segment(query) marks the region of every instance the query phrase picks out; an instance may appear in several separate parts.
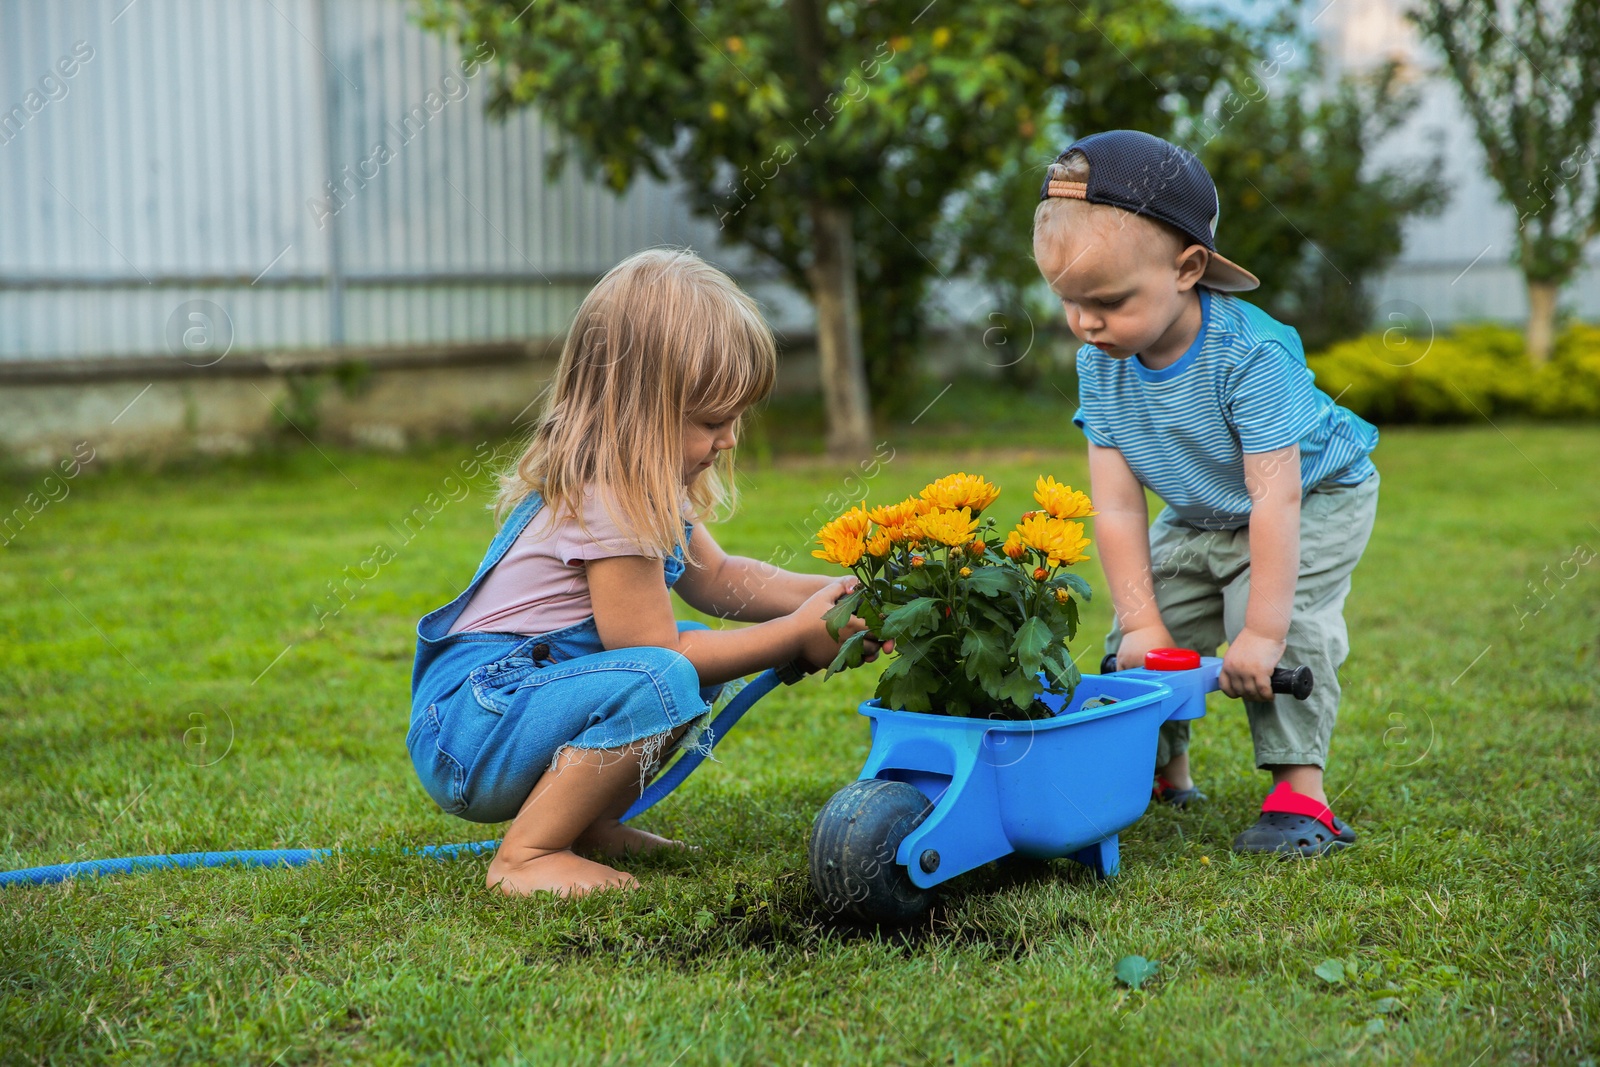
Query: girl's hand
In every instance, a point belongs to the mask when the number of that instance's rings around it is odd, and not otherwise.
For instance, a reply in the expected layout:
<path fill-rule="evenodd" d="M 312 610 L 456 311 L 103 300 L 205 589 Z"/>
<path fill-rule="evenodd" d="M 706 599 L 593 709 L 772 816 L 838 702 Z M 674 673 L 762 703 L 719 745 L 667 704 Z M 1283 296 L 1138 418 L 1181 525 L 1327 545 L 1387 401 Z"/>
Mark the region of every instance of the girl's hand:
<path fill-rule="evenodd" d="M 841 644 L 853 635 L 866 629 L 866 623 L 860 617 L 852 616 L 840 630 L 838 641 L 830 636 L 821 617 L 841 599 L 857 589 L 861 583 L 853 575 L 831 582 L 808 598 L 790 617 L 798 623 L 801 631 L 799 653 L 809 664 L 818 669 L 830 663 L 837 654 Z M 893 641 L 880 643 L 869 636 L 865 641 L 864 661 L 869 662 L 876 659 L 880 651 L 893 651 Z"/>

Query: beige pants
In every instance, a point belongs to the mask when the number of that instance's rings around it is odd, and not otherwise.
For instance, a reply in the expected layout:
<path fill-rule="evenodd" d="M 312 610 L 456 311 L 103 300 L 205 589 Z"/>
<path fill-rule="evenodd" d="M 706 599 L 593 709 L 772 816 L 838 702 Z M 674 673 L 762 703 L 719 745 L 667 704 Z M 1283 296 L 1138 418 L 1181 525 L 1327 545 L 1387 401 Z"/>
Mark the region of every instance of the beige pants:
<path fill-rule="evenodd" d="M 1258 765 L 1324 765 L 1341 695 L 1337 672 L 1348 654 L 1348 634 L 1342 611 L 1354 569 L 1369 539 L 1376 512 L 1379 478 L 1377 473 L 1355 486 L 1320 486 L 1302 497 L 1299 573 L 1282 667 L 1310 666 L 1315 679 L 1314 690 L 1305 702 L 1281 694 L 1269 703 L 1245 701 Z M 1161 616 L 1176 645 L 1212 655 L 1243 628 L 1251 579 L 1248 528 L 1216 531 L 1200 530 L 1181 524 L 1170 509 L 1163 509 L 1149 530 L 1155 596 Z M 1157 762 L 1160 767 L 1189 749 L 1189 723 L 1169 722 L 1162 727 Z M 1117 651 L 1123 636 L 1115 623 L 1105 642 L 1108 653 Z"/>

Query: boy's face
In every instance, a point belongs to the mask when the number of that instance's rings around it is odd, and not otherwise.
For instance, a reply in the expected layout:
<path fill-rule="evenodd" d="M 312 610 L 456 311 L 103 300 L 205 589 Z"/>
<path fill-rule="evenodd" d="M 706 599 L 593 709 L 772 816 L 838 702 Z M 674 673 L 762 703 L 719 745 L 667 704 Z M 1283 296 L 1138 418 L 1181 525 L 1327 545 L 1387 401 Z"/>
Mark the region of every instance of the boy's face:
<path fill-rule="evenodd" d="M 1154 222 L 1118 209 L 1082 204 L 1092 210 L 1073 213 L 1067 220 L 1047 224 L 1051 232 L 1036 235 L 1035 256 L 1040 270 L 1062 302 L 1070 329 L 1080 339 L 1119 359 L 1157 348 L 1174 326 L 1185 307 L 1186 297 L 1204 271 L 1207 255 L 1202 245 L 1189 245 Z"/>

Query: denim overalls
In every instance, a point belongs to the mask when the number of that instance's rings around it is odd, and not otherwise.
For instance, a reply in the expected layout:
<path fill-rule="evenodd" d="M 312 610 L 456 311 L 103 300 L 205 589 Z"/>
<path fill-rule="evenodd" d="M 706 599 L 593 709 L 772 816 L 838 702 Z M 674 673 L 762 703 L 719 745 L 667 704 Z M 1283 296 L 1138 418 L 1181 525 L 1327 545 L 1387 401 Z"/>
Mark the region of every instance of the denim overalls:
<path fill-rule="evenodd" d="M 531 493 L 513 510 L 491 543 L 471 583 L 456 599 L 421 618 L 412 682 L 413 702 L 407 746 L 424 788 L 445 812 L 486 823 L 512 819 L 562 747 L 615 748 L 663 735 L 704 715 L 721 686 L 701 687 L 696 669 L 680 652 L 652 645 L 605 651 L 592 615 L 582 622 L 537 636 L 479 631 L 447 633 L 475 591 L 544 504 L 538 493 Z M 669 589 L 685 571 L 681 548 L 664 560 L 664 581 Z M 705 627 L 701 623 L 679 622 L 679 630 Z"/>

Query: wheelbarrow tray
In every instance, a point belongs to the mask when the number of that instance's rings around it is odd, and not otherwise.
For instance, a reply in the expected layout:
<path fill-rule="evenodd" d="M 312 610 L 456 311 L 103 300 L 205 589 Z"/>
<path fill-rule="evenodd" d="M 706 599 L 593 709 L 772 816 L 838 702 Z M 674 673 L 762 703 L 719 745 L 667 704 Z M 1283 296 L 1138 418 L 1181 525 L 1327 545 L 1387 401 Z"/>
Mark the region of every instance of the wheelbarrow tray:
<path fill-rule="evenodd" d="M 1013 852 L 1036 858 L 1072 857 L 1108 877 L 1118 870 L 1117 834 L 1137 820 L 1149 805 L 1160 724 L 1204 715 L 1204 693 L 1215 687 L 1220 661 L 1208 657 L 1197 671 L 1161 672 L 1140 669 L 1083 678 L 1068 703 L 1044 693 L 1040 699 L 1061 708 L 1055 716 L 1039 720 L 996 720 L 896 711 L 870 699 L 859 707 L 872 723 L 872 748 L 859 778 L 901 781 L 916 787 L 932 803 L 932 811 L 901 841 L 895 857 L 917 887 L 928 888 Z M 1109 697 L 1116 703 L 1083 707 Z"/>

